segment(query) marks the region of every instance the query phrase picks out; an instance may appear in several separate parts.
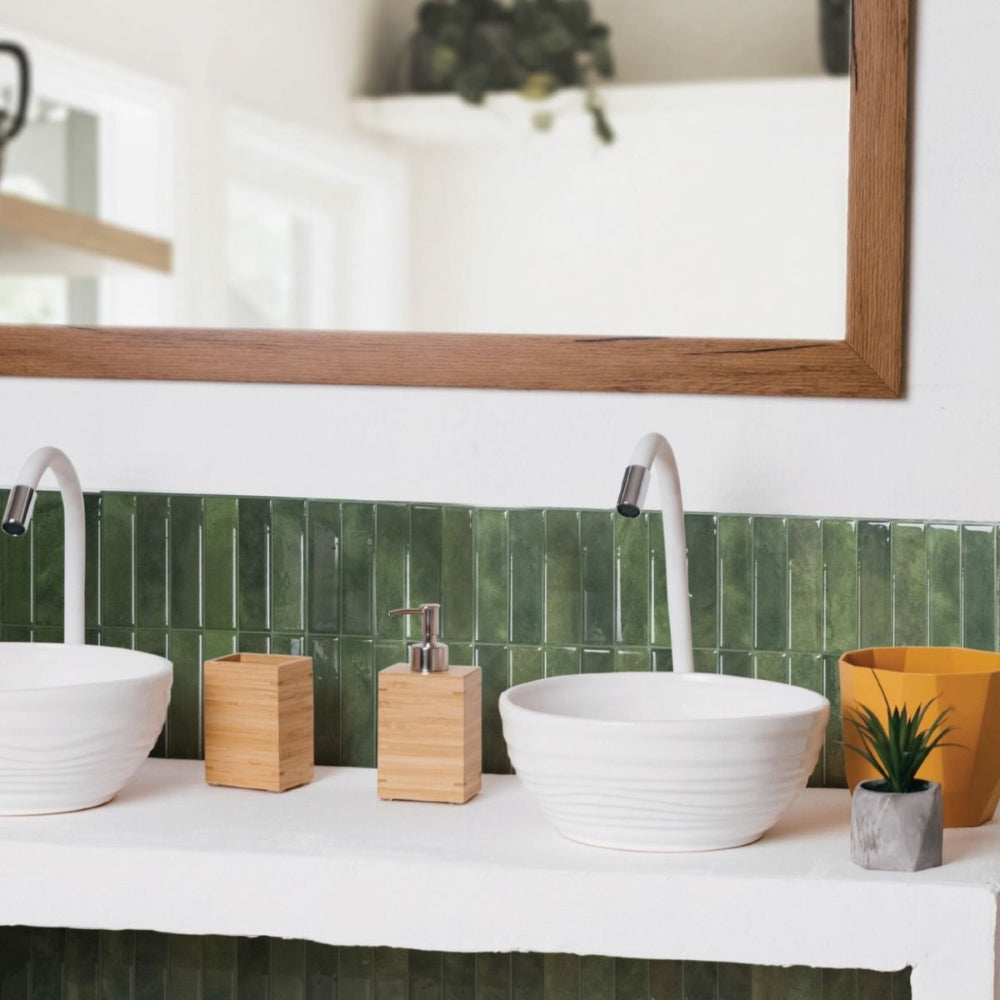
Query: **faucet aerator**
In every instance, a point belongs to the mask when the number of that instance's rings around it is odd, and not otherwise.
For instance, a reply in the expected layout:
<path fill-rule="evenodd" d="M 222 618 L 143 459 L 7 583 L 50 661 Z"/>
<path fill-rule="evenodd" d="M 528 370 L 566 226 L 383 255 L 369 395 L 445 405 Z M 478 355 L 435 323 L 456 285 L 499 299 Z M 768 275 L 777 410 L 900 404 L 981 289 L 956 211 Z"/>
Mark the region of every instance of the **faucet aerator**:
<path fill-rule="evenodd" d="M 30 522 L 36 497 L 36 490 L 29 486 L 21 484 L 14 486 L 11 490 L 0 528 L 9 535 L 16 537 L 24 535 Z"/>
<path fill-rule="evenodd" d="M 618 498 L 616 508 L 618 513 L 627 518 L 635 518 L 639 516 L 647 490 L 651 471 L 646 466 L 639 464 L 632 464 L 626 468 Z"/>

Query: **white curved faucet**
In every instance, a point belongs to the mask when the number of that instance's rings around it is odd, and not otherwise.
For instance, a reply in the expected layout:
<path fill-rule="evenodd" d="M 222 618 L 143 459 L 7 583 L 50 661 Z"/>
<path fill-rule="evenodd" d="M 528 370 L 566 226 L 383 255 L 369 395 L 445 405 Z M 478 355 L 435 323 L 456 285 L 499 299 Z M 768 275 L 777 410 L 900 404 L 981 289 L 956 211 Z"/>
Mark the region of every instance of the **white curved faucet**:
<path fill-rule="evenodd" d="M 30 523 L 39 482 L 46 470 L 51 469 L 55 475 L 61 493 L 64 513 L 64 643 L 69 644 L 84 644 L 85 530 L 85 517 L 82 490 L 76 471 L 66 455 L 55 447 L 43 447 L 34 452 L 23 465 L 11 490 L 0 528 L 9 535 L 18 536 L 25 534 Z"/>
<path fill-rule="evenodd" d="M 658 433 L 649 433 L 638 442 L 625 473 L 617 505 L 618 512 L 627 517 L 638 517 L 646 493 L 651 469 L 656 468 L 662 512 L 665 552 L 667 591 L 673 670 L 677 673 L 690 673 L 694 671 L 693 653 L 684 515 L 678 471 L 672 448 L 666 439 Z"/>

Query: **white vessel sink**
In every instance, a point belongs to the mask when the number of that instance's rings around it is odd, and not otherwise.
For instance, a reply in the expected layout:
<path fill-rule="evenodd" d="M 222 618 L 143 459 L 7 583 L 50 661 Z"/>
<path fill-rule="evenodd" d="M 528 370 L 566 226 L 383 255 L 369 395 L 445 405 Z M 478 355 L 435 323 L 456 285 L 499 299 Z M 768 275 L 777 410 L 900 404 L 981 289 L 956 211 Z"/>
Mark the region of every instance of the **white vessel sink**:
<path fill-rule="evenodd" d="M 168 660 L 150 654 L 109 647 L 32 643 L 0 643 L 0 816 L 72 811 L 99 805 L 111 799 L 131 777 L 151 750 L 166 718 L 172 679 L 172 665 Z"/>
<path fill-rule="evenodd" d="M 779 818 L 803 789 L 820 753 L 830 708 L 826 697 L 791 685 L 723 675 L 624 672 L 559 676 L 515 686 L 500 695 L 500 710 L 510 758 L 518 775 L 556 829 L 566 838 L 597 846 L 646 851 L 696 851 L 736 847 L 758 840 Z"/>

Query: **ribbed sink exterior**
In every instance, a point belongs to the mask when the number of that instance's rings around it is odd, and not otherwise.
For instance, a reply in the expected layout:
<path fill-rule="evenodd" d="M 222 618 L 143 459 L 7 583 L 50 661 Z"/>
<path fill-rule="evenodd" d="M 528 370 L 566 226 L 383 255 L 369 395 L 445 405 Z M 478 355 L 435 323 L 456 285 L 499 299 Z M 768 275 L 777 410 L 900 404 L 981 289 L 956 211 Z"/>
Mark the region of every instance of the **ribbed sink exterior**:
<path fill-rule="evenodd" d="M 556 829 L 568 839 L 598 846 L 643 851 L 700 851 L 742 846 L 759 838 L 779 819 L 805 785 L 822 747 L 830 703 L 820 695 L 788 685 L 721 675 L 652 673 L 614 673 L 554 677 L 513 687 L 500 697 L 500 710 L 510 758 L 518 775 Z"/>
<path fill-rule="evenodd" d="M 167 716 L 173 668 L 168 660 L 149 654 L 107 647 L 48 644 L 0 643 L 0 815 L 21 815 L 70 811 L 92 807 L 108 801 L 123 787 L 152 749 Z"/>

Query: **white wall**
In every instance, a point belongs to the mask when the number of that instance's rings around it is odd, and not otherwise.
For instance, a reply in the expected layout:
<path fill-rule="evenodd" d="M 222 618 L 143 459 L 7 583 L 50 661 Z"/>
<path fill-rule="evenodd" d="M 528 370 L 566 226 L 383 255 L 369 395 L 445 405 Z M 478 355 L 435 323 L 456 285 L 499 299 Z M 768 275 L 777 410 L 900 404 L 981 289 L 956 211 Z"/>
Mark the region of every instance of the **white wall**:
<path fill-rule="evenodd" d="M 141 384 L 0 380 L 0 424 L 7 429 L 0 450 L 0 483 L 10 483 L 23 457 L 37 444 L 60 444 L 76 459 L 86 488 L 270 494 L 513 505 L 609 506 L 638 434 L 656 428 L 673 438 L 690 510 L 1000 520 L 1000 475 L 993 451 L 1000 436 L 1000 336 L 998 157 L 1000 153 L 1000 105 L 988 99 L 1000 86 L 1000 7 L 993 0 L 927 1 L 919 6 L 916 70 L 907 398 L 903 401 L 808 400 L 292 387 Z"/>

